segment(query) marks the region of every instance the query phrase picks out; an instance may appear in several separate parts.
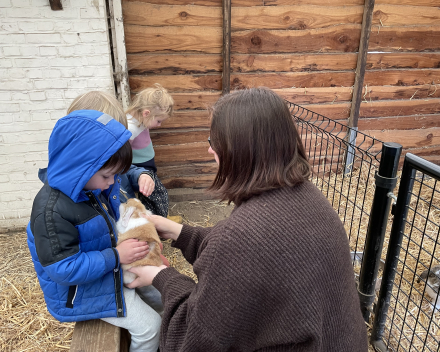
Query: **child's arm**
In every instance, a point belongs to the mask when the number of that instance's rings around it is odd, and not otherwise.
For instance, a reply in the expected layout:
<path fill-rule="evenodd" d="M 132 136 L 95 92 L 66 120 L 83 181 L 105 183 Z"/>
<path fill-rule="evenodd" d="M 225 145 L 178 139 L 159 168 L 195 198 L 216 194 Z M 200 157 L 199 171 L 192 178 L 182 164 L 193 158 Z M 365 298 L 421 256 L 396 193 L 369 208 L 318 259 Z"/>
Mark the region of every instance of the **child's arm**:
<path fill-rule="evenodd" d="M 77 228 L 70 222 L 66 220 L 59 214 L 55 212 L 50 212 L 39 215 L 31 226 L 38 258 L 44 270 L 53 281 L 63 285 L 75 285 L 87 283 L 98 279 L 107 273 L 119 267 L 119 256 L 116 248 L 107 248 L 100 251 L 94 251 L 82 252 L 79 242 L 79 234 Z"/>
<path fill-rule="evenodd" d="M 154 180 L 154 175 L 152 171 L 150 172 L 142 167 L 138 167 L 132 164 L 129 170 L 126 175 L 132 187 L 135 192 L 140 192 L 146 196 L 149 196 L 154 190 L 155 185 Z"/>

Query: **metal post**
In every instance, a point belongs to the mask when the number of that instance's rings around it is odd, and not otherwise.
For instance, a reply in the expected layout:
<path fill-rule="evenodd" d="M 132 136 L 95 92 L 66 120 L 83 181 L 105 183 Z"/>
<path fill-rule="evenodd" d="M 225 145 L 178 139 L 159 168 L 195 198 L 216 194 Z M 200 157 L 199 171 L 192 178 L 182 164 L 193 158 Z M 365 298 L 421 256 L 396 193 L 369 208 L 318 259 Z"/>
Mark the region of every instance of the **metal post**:
<path fill-rule="evenodd" d="M 355 146 L 356 148 L 356 139 L 358 127 L 354 127 L 349 129 L 348 137 L 348 141 L 347 152 L 345 159 L 345 164 L 344 175 L 347 175 L 351 173 L 353 169 L 354 158 L 356 151 Z"/>
<path fill-rule="evenodd" d="M 408 210 L 408 206 L 411 199 L 411 193 L 413 186 L 416 171 L 405 158 L 399 189 L 391 232 L 386 260 L 382 277 L 382 281 L 375 313 L 371 337 L 371 342 L 377 351 L 387 352 L 387 348 L 382 340 L 392 291 L 394 283 L 395 275 L 399 257 Z"/>
<path fill-rule="evenodd" d="M 381 159 L 379 169 L 375 176 L 375 181 L 376 187 L 374 195 L 366 237 L 361 271 L 359 279 L 358 291 L 360 299 L 362 313 L 365 321 L 369 322 L 371 307 L 375 298 L 375 288 L 386 229 L 391 202 L 391 198 L 387 194 L 393 191 L 397 182 L 396 176 L 400 157 L 402 149 L 402 145 L 395 143 L 383 143 Z"/>

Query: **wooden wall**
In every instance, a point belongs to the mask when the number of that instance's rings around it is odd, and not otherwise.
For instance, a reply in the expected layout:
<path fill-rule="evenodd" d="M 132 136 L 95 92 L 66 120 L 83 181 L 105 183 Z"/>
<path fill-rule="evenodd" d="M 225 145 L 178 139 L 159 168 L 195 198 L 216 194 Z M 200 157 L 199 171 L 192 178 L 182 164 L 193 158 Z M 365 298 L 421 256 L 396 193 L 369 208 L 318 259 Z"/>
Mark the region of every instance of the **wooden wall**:
<path fill-rule="evenodd" d="M 160 177 L 167 188 L 203 188 L 210 184 L 216 169 L 208 150 L 209 121 L 206 107 L 217 100 L 222 90 L 222 15 L 221 0 L 122 0 L 130 85 L 133 94 L 157 82 L 171 91 L 176 103 L 176 114 L 152 134 Z M 265 86 L 273 89 L 286 99 L 329 117 L 347 123 L 350 110 L 364 6 L 364 0 L 232 0 L 231 77 L 231 90 L 248 87 Z M 363 100 L 360 110 L 359 129 L 381 140 L 401 143 L 407 150 L 440 164 L 440 21 L 440 0 L 376 0 L 364 83 Z"/>

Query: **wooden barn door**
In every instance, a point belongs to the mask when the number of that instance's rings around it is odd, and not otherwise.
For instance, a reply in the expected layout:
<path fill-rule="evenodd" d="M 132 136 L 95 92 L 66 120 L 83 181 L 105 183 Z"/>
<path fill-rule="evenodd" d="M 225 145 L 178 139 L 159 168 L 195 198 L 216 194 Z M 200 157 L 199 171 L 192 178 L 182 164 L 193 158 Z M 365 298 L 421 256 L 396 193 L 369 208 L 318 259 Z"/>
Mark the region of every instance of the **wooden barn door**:
<path fill-rule="evenodd" d="M 180 188 L 206 188 L 212 181 L 216 171 L 216 165 L 212 157 L 208 152 L 209 120 L 207 107 L 220 97 L 222 86 L 222 7 L 221 0 L 144 0 L 140 1 L 122 0 L 122 5 L 130 86 L 132 95 L 156 83 L 163 85 L 172 95 L 175 101 L 175 112 L 172 118 L 165 121 L 160 129 L 152 131 L 151 135 L 155 150 L 159 176 L 167 189 Z"/>

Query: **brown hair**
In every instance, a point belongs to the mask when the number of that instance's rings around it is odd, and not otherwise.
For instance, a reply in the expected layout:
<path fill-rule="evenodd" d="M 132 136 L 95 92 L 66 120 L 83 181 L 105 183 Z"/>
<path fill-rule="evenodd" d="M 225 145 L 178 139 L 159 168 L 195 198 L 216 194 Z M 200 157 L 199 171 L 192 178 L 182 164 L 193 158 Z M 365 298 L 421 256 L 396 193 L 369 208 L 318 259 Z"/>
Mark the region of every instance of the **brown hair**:
<path fill-rule="evenodd" d="M 286 103 L 274 92 L 266 88 L 252 88 L 231 93 L 220 98 L 212 107 L 210 136 L 212 148 L 217 154 L 219 158 L 219 168 L 214 181 L 209 190 L 217 194 L 223 200 L 233 201 L 237 206 L 251 197 L 272 189 L 296 185 L 307 180 L 310 174 L 310 168 L 303 145 Z"/>
<path fill-rule="evenodd" d="M 169 116 L 171 116 L 173 112 L 174 101 L 173 99 L 166 89 L 156 82 L 153 87 L 147 88 L 138 93 L 135 97 L 133 101 L 128 108 L 126 112 L 130 114 L 145 126 L 146 126 L 149 121 L 153 120 L 156 115 L 161 114 L 166 114 Z M 145 121 L 142 121 L 142 114 L 145 109 L 150 110 L 150 113 Z"/>
<path fill-rule="evenodd" d="M 127 128 L 127 121 L 126 116 L 118 100 L 113 96 L 111 94 L 100 91 L 90 91 L 79 96 L 72 102 L 67 111 L 68 114 L 77 110 L 94 110 L 102 112 L 109 115 Z M 132 161 L 132 149 L 128 140 L 116 153 L 111 156 L 101 168 L 102 169 L 116 169 L 117 173 L 126 173 L 130 168 Z"/>

